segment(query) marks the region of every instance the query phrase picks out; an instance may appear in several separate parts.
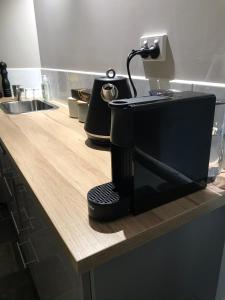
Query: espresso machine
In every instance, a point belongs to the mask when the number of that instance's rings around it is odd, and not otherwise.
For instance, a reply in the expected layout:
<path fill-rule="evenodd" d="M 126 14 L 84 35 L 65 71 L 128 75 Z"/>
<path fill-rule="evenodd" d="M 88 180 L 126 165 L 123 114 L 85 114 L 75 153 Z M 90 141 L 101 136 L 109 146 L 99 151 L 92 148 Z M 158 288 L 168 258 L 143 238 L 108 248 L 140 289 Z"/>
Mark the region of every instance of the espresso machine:
<path fill-rule="evenodd" d="M 214 113 L 216 99 L 214 95 L 192 92 L 180 92 L 170 96 L 151 96 L 110 101 L 109 105 L 111 112 L 111 157 L 112 181 L 93 188 L 88 193 L 88 200 L 89 216 L 100 221 L 110 221 L 129 214 L 135 215 L 164 204 L 206 187 L 207 183 L 208 170 Z"/>

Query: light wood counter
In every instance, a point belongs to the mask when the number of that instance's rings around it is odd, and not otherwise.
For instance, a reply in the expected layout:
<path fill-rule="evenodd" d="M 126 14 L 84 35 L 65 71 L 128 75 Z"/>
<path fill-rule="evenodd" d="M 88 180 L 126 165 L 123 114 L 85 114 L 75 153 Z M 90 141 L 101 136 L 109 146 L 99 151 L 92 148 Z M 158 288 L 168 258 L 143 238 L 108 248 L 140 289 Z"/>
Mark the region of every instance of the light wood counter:
<path fill-rule="evenodd" d="M 137 216 L 131 216 L 109 223 L 100 223 L 89 220 L 86 197 L 88 190 L 97 185 L 110 181 L 111 177 L 110 160 L 110 155 L 109 151 L 93 149 L 87 146 L 86 136 L 82 124 L 75 119 L 68 118 L 68 108 L 60 105 L 60 109 L 16 115 L 8 115 L 0 111 L 0 139 L 5 146 L 60 235 L 74 258 L 76 269 L 80 272 L 85 272 L 115 257 L 125 253 L 189 222 L 198 217 L 225 205 L 224 195 L 225 181 L 221 175 L 215 184 L 210 184 L 206 190 L 200 191 L 183 198 Z"/>

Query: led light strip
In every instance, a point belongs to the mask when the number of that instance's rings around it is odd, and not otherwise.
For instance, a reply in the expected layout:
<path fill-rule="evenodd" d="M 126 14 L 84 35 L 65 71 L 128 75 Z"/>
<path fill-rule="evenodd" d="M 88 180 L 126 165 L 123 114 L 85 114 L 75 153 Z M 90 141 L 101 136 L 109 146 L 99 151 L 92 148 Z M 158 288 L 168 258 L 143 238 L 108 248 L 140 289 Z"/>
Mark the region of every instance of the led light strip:
<path fill-rule="evenodd" d="M 32 67 L 34 68 L 7 68 L 7 70 L 14 71 L 19 71 L 22 70 L 20 71 L 33 70 L 40 70 L 41 72 L 41 68 L 37 67 L 38 68 Z"/>
<path fill-rule="evenodd" d="M 186 84 L 189 85 L 196 85 L 212 87 L 218 87 L 225 88 L 225 84 L 223 83 L 210 82 L 204 81 L 193 81 L 185 80 L 173 79 L 175 80 L 171 80 L 170 83 Z"/>
<path fill-rule="evenodd" d="M 46 68 L 41 68 L 41 70 L 52 71 L 61 72 L 72 73 L 79 74 L 101 76 L 105 76 L 105 73 L 99 72 L 82 71 L 78 70 L 70 70 L 62 69 Z M 142 76 L 132 76 L 133 79 L 139 80 L 143 80 L 148 81 L 148 79 L 146 77 Z M 123 74 L 116 74 L 119 76 L 128 77 L 127 75 Z"/>
<path fill-rule="evenodd" d="M 8 68 L 8 70 L 16 71 L 19 70 L 23 71 L 30 70 L 41 70 L 58 72 L 71 73 L 87 75 L 101 76 L 105 76 L 105 73 L 99 72 L 95 72 L 87 71 L 63 69 L 49 68 Z M 175 80 L 170 80 L 170 83 L 184 84 L 191 85 L 196 85 L 212 87 L 218 87 L 225 88 L 225 83 L 210 82 L 204 81 L 197 81 L 187 80 L 173 79 Z M 143 76 L 132 76 L 133 79 L 147 81 L 150 80 Z M 129 77 L 125 74 L 118 74 L 118 76 Z"/>
<path fill-rule="evenodd" d="M 19 70 L 17 71 L 24 70 L 22 71 L 29 70 L 41 70 L 58 72 L 71 73 L 87 75 L 101 76 L 105 76 L 105 73 L 99 72 L 84 71 L 78 70 L 63 69 L 49 68 L 8 68 L 8 70 L 15 71 Z M 133 79 L 140 80 L 148 81 L 148 79 L 146 77 L 142 76 L 132 76 Z M 126 74 L 116 74 L 119 76 L 128 77 Z"/>

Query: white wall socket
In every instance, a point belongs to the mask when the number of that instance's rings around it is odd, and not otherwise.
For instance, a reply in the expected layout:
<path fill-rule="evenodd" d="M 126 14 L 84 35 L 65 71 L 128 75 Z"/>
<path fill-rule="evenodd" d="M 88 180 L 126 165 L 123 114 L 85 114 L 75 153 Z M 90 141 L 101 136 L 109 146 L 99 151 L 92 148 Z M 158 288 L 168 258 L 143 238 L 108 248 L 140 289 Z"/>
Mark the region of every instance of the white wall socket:
<path fill-rule="evenodd" d="M 163 33 L 164 34 L 148 35 L 141 36 L 140 41 L 140 46 L 143 47 L 144 47 L 146 40 L 149 48 L 151 45 L 154 45 L 154 41 L 157 40 L 158 40 L 158 44 L 160 48 L 160 54 L 158 58 L 157 59 L 153 59 L 149 56 L 150 57 L 143 59 L 146 61 L 165 61 L 166 59 L 167 38 L 168 37 L 167 34 Z"/>

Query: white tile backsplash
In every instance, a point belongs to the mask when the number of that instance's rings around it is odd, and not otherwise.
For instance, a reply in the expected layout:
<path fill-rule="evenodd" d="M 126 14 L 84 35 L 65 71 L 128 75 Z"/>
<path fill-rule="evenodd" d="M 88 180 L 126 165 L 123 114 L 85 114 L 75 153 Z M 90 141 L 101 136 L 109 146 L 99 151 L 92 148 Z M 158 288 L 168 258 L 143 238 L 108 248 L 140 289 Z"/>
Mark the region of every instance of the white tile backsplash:
<path fill-rule="evenodd" d="M 204 83 L 204 85 L 199 85 L 194 85 L 194 91 L 199 92 L 201 92 L 213 94 L 216 96 L 217 100 L 225 100 L 225 87 L 223 87 L 217 86 L 219 87 L 213 86 L 208 85 L 210 86 L 205 85 L 208 83 Z M 218 123 L 224 123 L 225 119 L 225 109 L 224 105 L 216 105 L 214 118 L 214 126 L 216 126 L 215 124 Z M 224 155 L 222 163 L 222 167 L 225 168 L 225 155 Z M 225 145 L 224 143 L 223 151 L 225 154 Z"/>
<path fill-rule="evenodd" d="M 65 100 L 71 95 L 71 89 L 78 88 L 92 88 L 95 78 L 100 76 L 99 74 L 93 75 L 95 74 L 76 73 L 67 71 L 50 69 L 28 68 L 23 69 L 8 69 L 8 74 L 11 85 L 15 84 L 19 84 L 27 88 L 37 88 L 41 89 L 41 75 L 46 74 L 48 78 L 50 83 L 51 97 L 60 99 Z M 177 79 L 170 81 L 168 87 L 171 89 L 182 91 L 196 91 L 208 93 L 212 93 L 216 95 L 217 99 L 225 100 L 225 85 L 217 84 L 220 86 L 215 86 L 215 84 L 204 82 L 201 84 L 195 81 L 175 80 Z M 138 96 L 147 96 L 149 93 L 151 82 L 150 80 L 142 79 L 133 79 L 134 83 L 138 92 Z"/>
<path fill-rule="evenodd" d="M 201 92 L 213 94 L 216 96 L 217 100 L 225 100 L 225 87 L 219 87 L 203 85 L 194 85 L 193 88 L 193 90 L 197 92 Z"/>
<path fill-rule="evenodd" d="M 41 71 L 39 68 L 27 69 L 8 69 L 8 77 L 11 84 L 12 85 L 19 85 L 24 86 L 24 88 L 36 88 L 40 89 L 41 87 Z"/>
<path fill-rule="evenodd" d="M 71 89 L 80 88 L 88 88 L 92 89 L 95 78 L 99 77 L 99 75 L 87 74 L 82 74 L 71 72 L 64 71 L 66 72 L 48 70 L 44 69 L 41 73 L 47 75 L 50 83 L 51 97 L 66 100 L 71 94 Z M 146 96 L 149 94 L 150 86 L 148 80 L 144 80 L 134 79 L 134 83 L 138 93 L 138 96 Z"/>
<path fill-rule="evenodd" d="M 170 89 L 181 91 L 193 91 L 193 84 L 189 83 L 182 83 L 174 81 L 170 81 Z"/>

